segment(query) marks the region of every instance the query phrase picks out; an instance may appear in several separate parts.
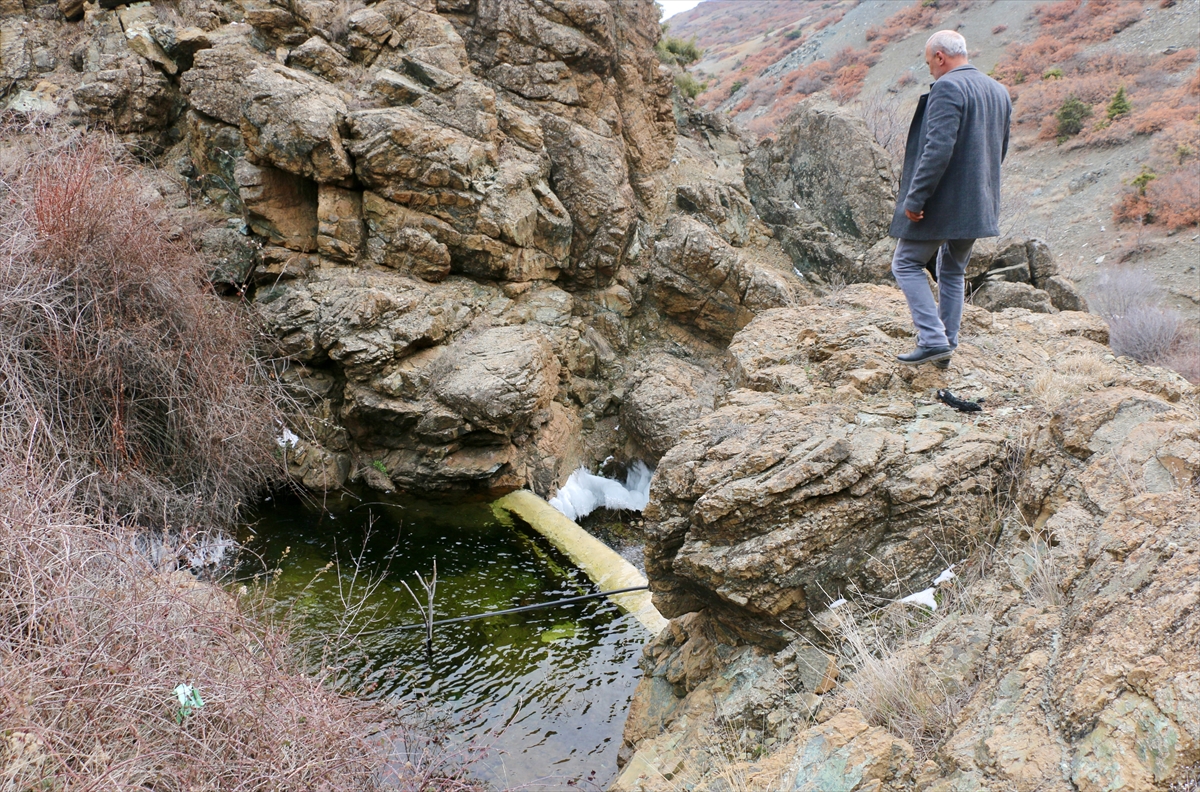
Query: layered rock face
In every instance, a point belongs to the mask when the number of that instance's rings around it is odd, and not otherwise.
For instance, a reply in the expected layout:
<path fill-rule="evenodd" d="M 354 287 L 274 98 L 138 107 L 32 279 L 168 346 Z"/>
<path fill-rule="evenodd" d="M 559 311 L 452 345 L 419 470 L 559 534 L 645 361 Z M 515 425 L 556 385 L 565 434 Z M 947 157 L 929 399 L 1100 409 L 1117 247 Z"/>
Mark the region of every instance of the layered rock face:
<path fill-rule="evenodd" d="M 732 374 L 713 411 L 691 422 L 661 461 L 652 484 L 647 565 L 656 603 L 673 625 L 648 648 L 626 731 L 626 765 L 615 789 L 722 788 L 720 778 L 755 778 L 762 788 L 798 790 L 1114 789 L 1162 790 L 1200 760 L 1200 624 L 1194 619 L 1200 503 L 1200 424 L 1195 389 L 1175 374 L 1111 356 L 1105 323 L 1088 313 L 966 308 L 963 342 L 949 371 L 898 366 L 892 356 L 913 344 L 904 298 L 893 288 L 861 285 L 844 288 L 814 305 L 761 312 L 727 347 Z M 907 643 L 870 645 L 885 663 L 865 671 L 844 638 L 855 611 L 869 613 L 864 623 L 898 623 Z M 724 734 L 748 734 L 771 758 L 740 764 L 711 750 Z M 920 724 L 890 731 L 883 684 L 899 685 Z M 936 400 L 934 392 L 947 386 L 961 397 L 984 400 L 982 412 L 961 413 Z M 954 564 L 963 579 L 940 574 Z M 947 610 L 931 614 L 923 599 Z"/>
<path fill-rule="evenodd" d="M 282 375 L 299 405 L 297 442 L 287 449 L 294 476 L 306 486 L 328 489 L 359 478 L 381 488 L 500 491 L 529 485 L 548 496 L 575 466 L 626 445 L 630 454 L 657 460 L 681 421 L 667 406 L 675 400 L 645 381 L 651 359 L 697 374 L 676 384 L 698 401 L 680 414 L 691 417 L 712 407 L 712 362 L 720 345 L 762 310 L 805 301 L 809 292 L 768 244 L 770 232 L 756 217 L 742 180 L 738 137 L 714 118 L 672 106 L 670 73 L 655 56 L 658 11 L 650 0 L 386 0 L 368 5 L 308 0 L 193 4 L 184 18 L 147 5 L 19 5 L 4 28 L 4 70 L 15 82 L 14 107 L 67 115 L 113 131 L 183 172 L 226 226 L 199 233 L 198 246 L 213 262 L 214 282 L 227 291 L 253 296 L 290 367 Z M 79 42 L 57 59 L 48 53 L 70 34 Z M 622 408 L 630 415 L 629 430 L 618 434 Z M 40 83 L 33 65 L 50 59 Z"/>

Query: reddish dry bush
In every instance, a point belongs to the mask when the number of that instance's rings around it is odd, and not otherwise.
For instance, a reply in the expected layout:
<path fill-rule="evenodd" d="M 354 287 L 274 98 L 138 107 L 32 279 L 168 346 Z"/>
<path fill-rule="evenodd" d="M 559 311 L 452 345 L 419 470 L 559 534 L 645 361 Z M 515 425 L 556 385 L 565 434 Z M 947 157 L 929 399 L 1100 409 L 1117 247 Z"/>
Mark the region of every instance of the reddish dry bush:
<path fill-rule="evenodd" d="M 41 153 L 2 176 L 8 189 L 0 214 L 6 233 L 0 248 L 0 389 L 7 432 L 23 426 L 18 437 L 0 437 L 8 445 L 28 441 L 44 464 L 61 467 L 70 480 L 86 481 L 91 504 L 112 517 L 178 529 L 197 524 L 226 525 L 245 501 L 281 471 L 271 454 L 277 417 L 275 394 L 254 356 L 254 336 L 245 310 L 222 303 L 206 285 L 203 263 L 187 246 L 169 239 L 157 207 L 147 203 L 132 172 L 105 143 L 45 140 Z"/>
<path fill-rule="evenodd" d="M 844 104 L 857 97 L 861 90 L 869 68 L 864 62 L 856 65 L 843 67 L 838 72 L 830 92 L 832 98 L 840 104 Z"/>
<path fill-rule="evenodd" d="M 1200 225 L 1200 162 L 1192 161 L 1188 165 L 1159 177 L 1147 185 L 1145 197 L 1152 209 L 1154 221 L 1170 229 L 1177 230 Z"/>
<path fill-rule="evenodd" d="M 1200 53 L 1196 48 L 1186 48 L 1165 56 L 1158 61 L 1158 68 L 1170 73 L 1176 73 L 1182 71 L 1190 66 L 1197 58 Z"/>
<path fill-rule="evenodd" d="M 1200 155 L 1200 124 L 1190 121 L 1176 121 L 1163 129 L 1160 134 L 1154 136 L 1151 148 L 1151 156 L 1159 162 L 1178 166 L 1197 159 Z"/>
<path fill-rule="evenodd" d="M 1113 207 L 1113 220 L 1117 223 L 1133 223 L 1138 224 L 1153 223 L 1155 219 L 1155 208 L 1145 194 L 1134 188 L 1124 190 Z"/>

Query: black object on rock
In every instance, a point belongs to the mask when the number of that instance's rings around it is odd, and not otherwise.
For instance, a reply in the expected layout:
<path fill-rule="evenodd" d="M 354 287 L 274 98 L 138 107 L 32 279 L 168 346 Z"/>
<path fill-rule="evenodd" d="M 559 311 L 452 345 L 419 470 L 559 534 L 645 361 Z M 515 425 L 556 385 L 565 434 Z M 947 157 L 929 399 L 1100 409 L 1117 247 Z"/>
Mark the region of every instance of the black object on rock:
<path fill-rule="evenodd" d="M 937 390 L 937 396 L 940 401 L 957 410 L 965 412 L 976 412 L 982 410 L 980 401 L 969 401 L 957 398 L 952 392 L 946 389 Z"/>

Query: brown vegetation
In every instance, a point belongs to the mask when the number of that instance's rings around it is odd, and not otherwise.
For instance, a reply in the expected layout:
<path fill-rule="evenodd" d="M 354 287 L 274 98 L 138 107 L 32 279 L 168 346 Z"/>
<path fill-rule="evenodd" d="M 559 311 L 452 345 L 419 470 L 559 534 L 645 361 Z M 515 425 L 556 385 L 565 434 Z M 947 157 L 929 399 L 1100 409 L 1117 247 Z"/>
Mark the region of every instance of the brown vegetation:
<path fill-rule="evenodd" d="M 240 587 L 236 593 L 196 579 L 187 568 L 213 561 L 211 534 L 237 516 L 238 507 L 281 469 L 270 455 L 278 412 L 273 391 L 254 356 L 252 327 L 242 308 L 222 303 L 207 287 L 199 258 L 169 235 L 160 207 L 144 198 L 146 183 L 113 142 L 102 140 L 7 129 L 12 147 L 25 146 L 27 155 L 0 162 L 0 638 L 0 790 L 366 790 L 380 787 L 389 753 L 398 749 L 408 761 L 389 778 L 400 790 L 468 789 L 450 753 L 405 729 L 392 712 L 342 696 L 330 684 L 339 672 L 325 661 L 329 647 L 294 640 L 290 615 L 273 611 L 267 587 Z M 177 698 L 180 684 L 192 685 L 200 698 L 185 704 Z"/>
<path fill-rule="evenodd" d="M 959 3 L 955 0 L 940 0 L 936 3 L 916 2 L 889 16 L 882 25 L 871 26 L 865 33 L 869 49 L 845 47 L 829 59 L 820 59 L 780 74 L 764 75 L 767 70 L 805 42 L 808 35 L 841 21 L 847 9 L 841 5 L 826 9 L 827 3 L 805 2 L 756 3 L 752 12 L 743 4 L 710 0 L 686 18 L 677 30 L 697 37 L 710 63 L 738 51 L 741 44 L 760 35 L 765 39 L 763 46 L 737 62 L 729 72 L 715 75 L 708 82 L 708 90 L 696 98 L 702 106 L 714 108 L 738 92 L 738 100 L 731 112 L 750 116 L 744 127 L 757 136 L 769 135 L 806 96 L 826 90 L 835 101 L 844 104 L 858 98 L 870 67 L 877 63 L 888 43 L 908 36 L 916 27 L 930 25 Z M 789 27 L 786 35 L 772 41 L 772 29 L 781 22 Z M 910 82 L 910 74 L 900 78 Z"/>
<path fill-rule="evenodd" d="M 1138 135 L 1154 135 L 1157 155 L 1149 165 L 1155 173 L 1154 182 L 1129 189 L 1114 205 L 1114 219 L 1120 222 L 1158 223 L 1176 229 L 1200 223 L 1200 198 L 1197 194 L 1194 167 L 1187 162 L 1198 147 L 1191 145 L 1200 130 L 1200 74 L 1182 80 L 1173 76 L 1194 68 L 1199 52 L 1193 47 L 1151 56 L 1120 52 L 1085 52 L 1085 48 L 1105 42 L 1143 17 L 1144 4 L 1103 0 L 1065 0 L 1035 7 L 1033 13 L 1043 34 L 1030 43 L 1013 43 L 997 66 L 993 75 L 1008 85 L 1015 99 L 1014 125 L 1037 129 L 1042 139 L 1070 140 L 1070 147 L 1122 145 Z M 1074 113 L 1087 119 L 1076 132 L 1063 133 L 1062 116 L 1072 99 L 1086 104 L 1091 113 Z M 1164 153 L 1156 137 L 1164 136 L 1177 144 Z M 1129 104 L 1125 112 L 1112 112 L 1118 95 Z"/>
<path fill-rule="evenodd" d="M 216 299 L 207 286 L 202 262 L 185 244 L 168 238 L 169 231 L 128 167 L 106 144 L 43 137 L 37 142 L 40 153 L 3 172 L 5 199 L 0 214 L 4 235 L 0 265 L 0 389 L 4 412 L 0 440 L 5 448 L 22 448 L 68 481 L 79 482 L 78 495 L 105 517 L 169 529 L 227 525 L 241 504 L 281 471 L 271 454 L 278 413 L 268 379 L 255 359 L 252 328 L 245 313 Z"/>

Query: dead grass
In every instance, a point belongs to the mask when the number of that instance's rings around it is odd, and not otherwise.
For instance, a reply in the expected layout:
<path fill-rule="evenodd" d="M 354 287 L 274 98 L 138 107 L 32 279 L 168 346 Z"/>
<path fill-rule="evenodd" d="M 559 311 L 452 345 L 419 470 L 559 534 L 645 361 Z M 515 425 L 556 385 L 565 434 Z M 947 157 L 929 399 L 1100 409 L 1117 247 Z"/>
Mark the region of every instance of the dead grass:
<path fill-rule="evenodd" d="M 1066 603 L 1066 597 L 1062 590 L 1062 574 L 1055 561 L 1052 550 L 1041 537 L 1033 537 L 1009 564 L 1015 581 L 1030 604 L 1043 609 L 1060 607 Z"/>
<path fill-rule="evenodd" d="M 916 610 L 921 607 L 898 603 L 865 612 L 854 604 L 848 603 L 829 613 L 834 630 L 833 638 L 844 662 L 852 668 L 851 677 L 838 689 L 836 707 L 851 706 L 861 711 L 868 722 L 882 727 L 912 745 L 921 756 L 930 756 L 953 726 L 954 719 L 965 698 L 962 691 L 942 680 L 934 669 L 924 664 L 912 640 L 930 620 Z"/>
<path fill-rule="evenodd" d="M 158 570 L 138 551 L 139 537 L 130 527 L 100 522 L 74 507 L 71 487 L 41 488 L 26 476 L 26 460 L 7 458 L 0 474 L 0 729 L 0 789 L 155 790 L 371 789 L 383 755 L 370 736 L 380 730 L 369 709 L 327 689 L 325 673 L 308 674 L 286 630 L 264 622 L 262 602 L 244 590 L 241 597 L 195 581 L 189 573 Z M 193 685 L 202 695 L 204 706 L 184 715 L 172 692 L 181 682 Z"/>
<path fill-rule="evenodd" d="M 1085 391 L 1102 386 L 1116 373 L 1098 354 L 1079 354 L 1052 361 L 1049 369 L 1040 373 L 1031 386 L 1030 392 L 1047 412 L 1052 412 L 1055 408 Z"/>
<path fill-rule="evenodd" d="M 106 139 L 55 136 L 42 129 L 21 156 L 0 164 L 0 791 L 371 790 L 383 785 L 421 792 L 472 788 L 436 737 L 420 736 L 397 713 L 338 694 L 328 644 L 296 641 L 291 617 L 272 608 L 268 587 L 242 587 L 234 592 L 197 579 L 182 567 L 280 467 L 270 455 L 277 413 L 275 393 L 254 355 L 252 326 L 240 307 L 223 304 L 205 285 L 202 264 L 188 249 L 168 239 L 156 207 L 142 199 L 136 172 Z M 174 692 L 181 683 L 195 687 L 203 706 L 182 707 Z M 399 746 L 407 762 L 385 773 L 388 756 Z"/>

